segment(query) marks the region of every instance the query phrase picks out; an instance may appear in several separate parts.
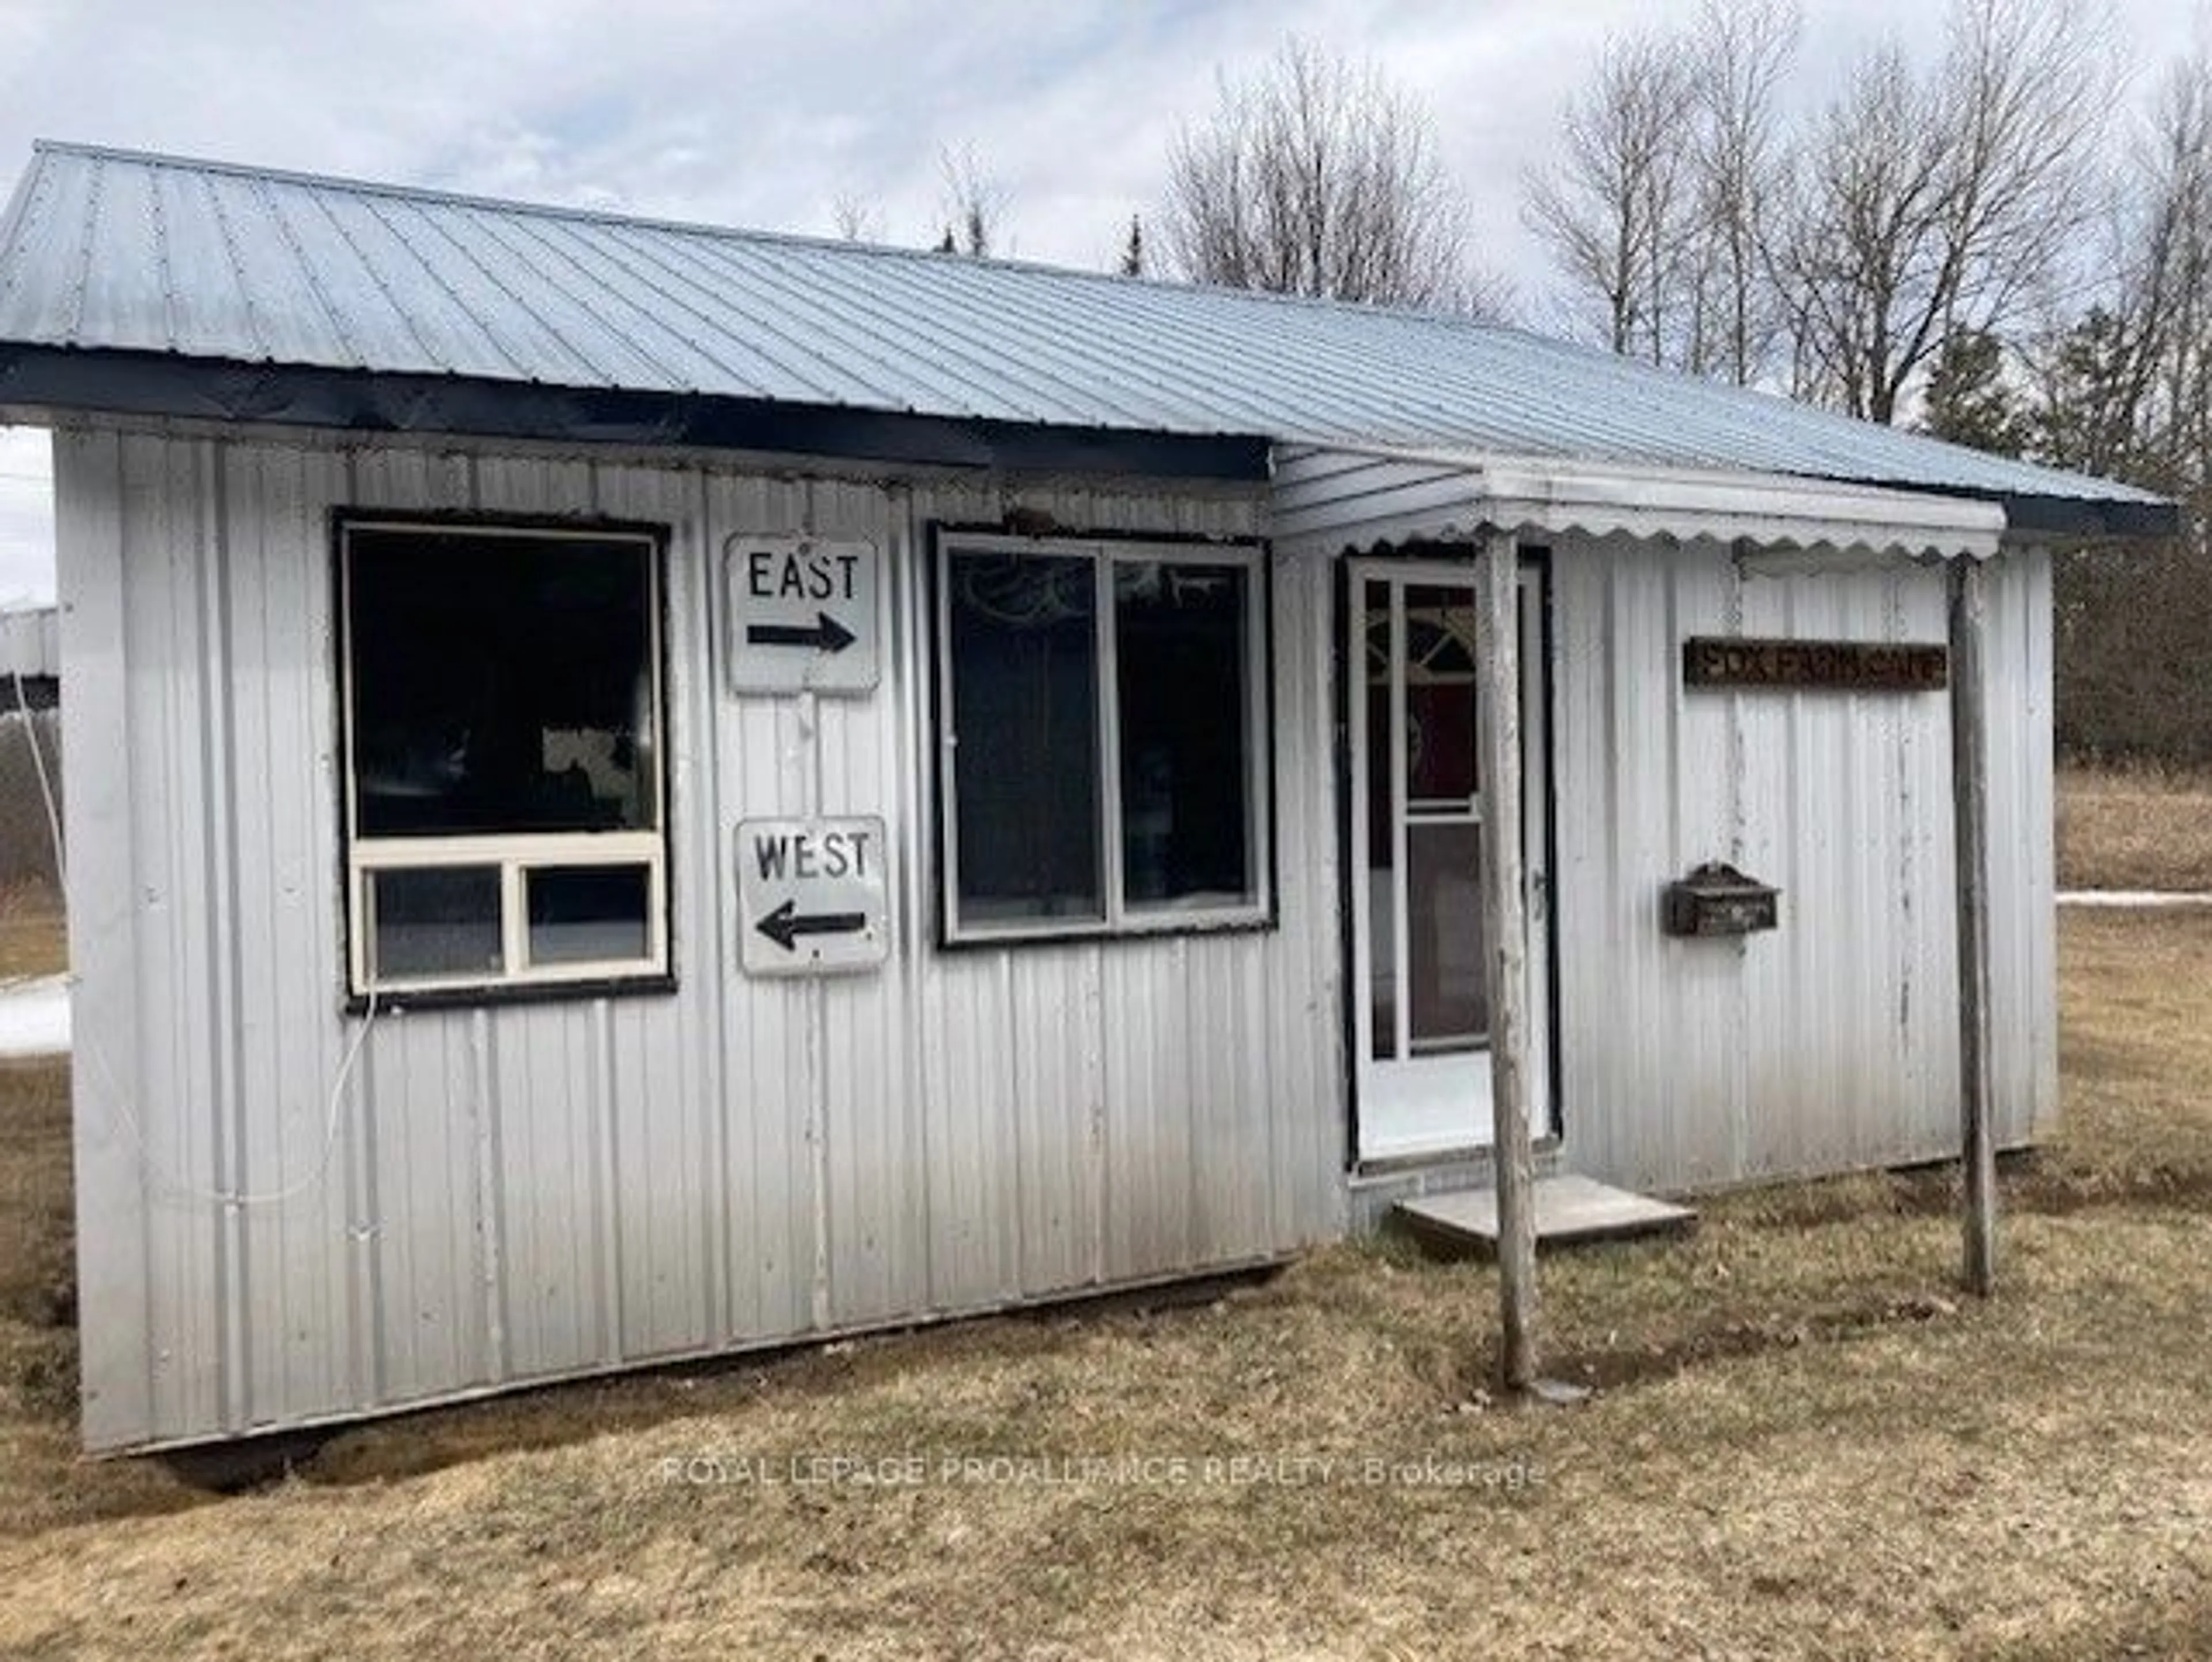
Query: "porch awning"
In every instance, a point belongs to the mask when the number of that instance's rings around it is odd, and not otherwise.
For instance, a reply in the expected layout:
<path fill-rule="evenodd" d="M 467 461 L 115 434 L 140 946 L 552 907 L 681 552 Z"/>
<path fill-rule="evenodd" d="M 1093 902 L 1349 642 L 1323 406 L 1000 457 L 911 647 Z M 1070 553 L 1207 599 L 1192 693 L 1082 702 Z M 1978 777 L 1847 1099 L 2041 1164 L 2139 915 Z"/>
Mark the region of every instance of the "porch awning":
<path fill-rule="evenodd" d="M 1467 540 L 1486 531 L 1717 542 L 1765 553 L 1944 560 L 1993 557 L 2007 529 L 2004 510 L 1994 502 L 1772 474 L 1697 470 L 1473 452 L 1334 446 L 1278 446 L 1273 458 L 1273 533 L 1279 543 L 1315 542 L 1362 549 L 1408 543 Z"/>

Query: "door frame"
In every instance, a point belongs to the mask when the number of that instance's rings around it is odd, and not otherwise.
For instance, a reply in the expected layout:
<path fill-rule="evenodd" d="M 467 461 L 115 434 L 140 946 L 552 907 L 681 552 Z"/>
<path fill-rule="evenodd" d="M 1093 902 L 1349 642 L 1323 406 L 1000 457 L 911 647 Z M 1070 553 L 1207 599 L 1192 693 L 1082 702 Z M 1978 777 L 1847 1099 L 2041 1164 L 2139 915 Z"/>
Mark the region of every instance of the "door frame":
<path fill-rule="evenodd" d="M 1342 984 L 1340 1015 L 1346 1117 L 1345 1168 L 1352 1174 L 1383 1173 L 1488 1156 L 1491 1143 L 1475 1143 L 1435 1153 L 1367 1157 L 1361 1154 L 1360 948 L 1358 889 L 1366 876 L 1355 869 L 1355 820 L 1365 785 L 1355 773 L 1351 700 L 1364 692 L 1364 662 L 1352 656 L 1351 621 L 1358 598 L 1354 580 L 1378 569 L 1429 569 L 1449 583 L 1474 577 L 1474 551 L 1465 544 L 1411 543 L 1371 551 L 1345 549 L 1334 561 L 1329 667 L 1332 674 Z M 1516 574 L 1533 579 L 1538 669 L 1534 684 L 1541 734 L 1533 750 L 1542 770 L 1543 916 L 1549 941 L 1541 980 L 1534 986 L 1528 1016 L 1546 1042 L 1548 1062 L 1541 1096 L 1534 1102 L 1533 1143 L 1539 1153 L 1556 1149 L 1565 1136 L 1560 1002 L 1562 945 L 1559 921 L 1556 652 L 1554 561 L 1549 546 L 1522 544 L 1516 550 Z M 1530 796 L 1524 767 L 1524 820 Z M 1524 757 L 1531 753 L 1524 721 Z"/>

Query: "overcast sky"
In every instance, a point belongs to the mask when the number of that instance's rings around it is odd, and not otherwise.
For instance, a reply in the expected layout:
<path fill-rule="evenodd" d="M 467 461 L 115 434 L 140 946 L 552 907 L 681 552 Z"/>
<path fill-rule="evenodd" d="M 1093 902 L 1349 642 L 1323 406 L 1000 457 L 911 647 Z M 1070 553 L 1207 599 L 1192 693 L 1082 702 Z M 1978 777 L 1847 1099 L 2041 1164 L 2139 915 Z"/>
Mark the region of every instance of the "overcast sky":
<path fill-rule="evenodd" d="M 450 189 L 770 228 L 828 233 L 841 196 L 866 204 L 882 240 L 921 244 L 941 224 L 939 155 L 967 147 L 1008 192 L 1003 251 L 1052 263 L 1110 264 L 1133 214 L 1154 209 L 1175 126 L 1212 107 L 1217 74 L 1249 75 L 1293 30 L 1349 57 L 1368 57 L 1430 106 L 1444 155 L 1468 191 L 1481 261 L 1535 295 L 1546 275 L 1518 218 L 1518 179 L 1552 140 L 1560 107 L 1607 32 L 1689 14 L 1694 0 L 357 0 L 351 5 L 267 0 L 0 0 L 0 179 L 21 175 L 33 137 L 47 136 Z M 0 429 L 0 604 L 52 597 L 51 523 L 44 434 Z M 1941 40 L 1940 0 L 1807 0 L 1799 68 L 1811 89 L 1884 33 L 1930 54 Z M 2111 0 L 2115 52 L 2147 77 L 2208 25 L 2212 0 Z"/>

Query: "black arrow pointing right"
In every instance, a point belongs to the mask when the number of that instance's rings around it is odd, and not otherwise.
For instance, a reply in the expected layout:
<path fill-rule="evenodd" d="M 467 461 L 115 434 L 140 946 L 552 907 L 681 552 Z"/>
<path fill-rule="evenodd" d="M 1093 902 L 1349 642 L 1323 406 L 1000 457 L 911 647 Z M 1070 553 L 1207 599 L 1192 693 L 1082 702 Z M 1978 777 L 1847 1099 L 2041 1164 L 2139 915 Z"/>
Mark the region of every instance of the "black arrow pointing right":
<path fill-rule="evenodd" d="M 816 621 L 812 625 L 749 624 L 746 630 L 747 644 L 761 646 L 801 646 L 831 654 L 840 652 L 857 641 L 858 636 L 826 612 L 817 612 Z"/>

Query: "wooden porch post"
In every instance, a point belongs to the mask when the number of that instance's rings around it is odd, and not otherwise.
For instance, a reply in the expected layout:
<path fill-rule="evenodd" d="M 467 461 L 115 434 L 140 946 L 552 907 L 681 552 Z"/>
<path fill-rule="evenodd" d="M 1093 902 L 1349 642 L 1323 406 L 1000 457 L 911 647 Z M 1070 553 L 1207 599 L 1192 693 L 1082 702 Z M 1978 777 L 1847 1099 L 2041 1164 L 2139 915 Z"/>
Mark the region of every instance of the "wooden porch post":
<path fill-rule="evenodd" d="M 1478 672 L 1478 740 L 1483 804 L 1483 905 L 1489 955 L 1493 1133 L 1501 1317 L 1500 1380 L 1507 1391 L 1525 1392 L 1536 1381 L 1536 1300 L 1533 1162 L 1528 1102 L 1527 920 L 1523 872 L 1517 549 L 1513 536 L 1493 533 L 1482 543 L 1476 558 L 1475 610 Z"/>
<path fill-rule="evenodd" d="M 1988 603 L 1987 561 L 1959 555 L 1948 565 L 1948 609 L 1960 1038 L 1960 1071 L 1963 1176 L 1964 1284 L 1971 1293 L 1986 1297 L 1995 1283 L 1996 1192 L 1991 1127 L 1993 1080 L 1990 1050 L 1990 958 L 1988 881 L 1987 694 L 1984 670 Z"/>

